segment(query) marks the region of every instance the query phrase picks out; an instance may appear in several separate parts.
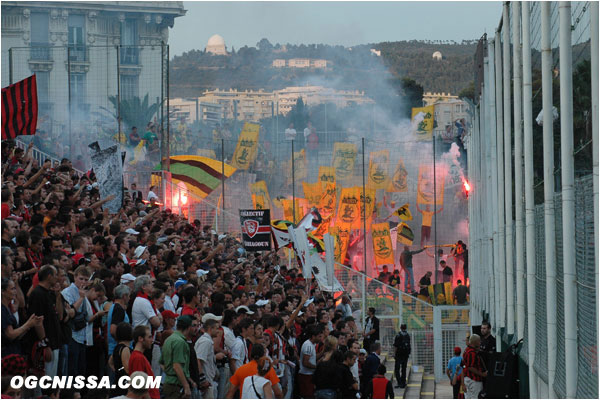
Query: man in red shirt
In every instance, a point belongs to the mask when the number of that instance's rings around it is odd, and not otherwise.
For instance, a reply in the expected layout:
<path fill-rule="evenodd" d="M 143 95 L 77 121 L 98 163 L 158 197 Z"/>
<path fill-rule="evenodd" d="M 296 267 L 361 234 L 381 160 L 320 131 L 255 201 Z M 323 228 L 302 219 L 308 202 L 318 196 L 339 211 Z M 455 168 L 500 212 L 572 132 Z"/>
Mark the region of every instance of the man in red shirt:
<path fill-rule="evenodd" d="M 465 375 L 464 382 L 467 390 L 465 394 L 465 398 L 470 399 L 477 399 L 479 394 L 483 389 L 483 380 L 487 375 L 486 367 L 485 366 L 480 355 L 478 354 L 481 341 L 480 336 L 476 334 L 472 334 L 469 339 L 469 344 L 465 350 L 463 357 Z"/>
<path fill-rule="evenodd" d="M 138 325 L 133 332 L 133 340 L 135 344 L 134 350 L 131 354 L 128 367 L 130 376 L 137 371 L 141 371 L 145 373 L 150 377 L 154 377 L 154 375 L 150 364 L 144 355 L 144 351 L 151 349 L 153 344 L 153 338 L 149 326 Z M 160 399 L 160 394 L 159 390 L 155 388 L 150 388 L 149 393 L 151 398 L 156 399 Z"/>
<path fill-rule="evenodd" d="M 181 315 L 189 315 L 191 316 L 197 313 L 196 309 L 200 301 L 198 289 L 193 286 L 189 286 L 181 291 L 180 296 L 183 298 L 184 304 L 182 308 Z"/>

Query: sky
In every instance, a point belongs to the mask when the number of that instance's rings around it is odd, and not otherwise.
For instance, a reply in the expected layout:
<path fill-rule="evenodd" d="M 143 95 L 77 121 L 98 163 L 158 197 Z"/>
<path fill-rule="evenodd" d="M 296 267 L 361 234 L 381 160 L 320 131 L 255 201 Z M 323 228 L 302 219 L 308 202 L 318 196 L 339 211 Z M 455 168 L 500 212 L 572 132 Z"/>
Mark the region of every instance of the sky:
<path fill-rule="evenodd" d="M 217 33 L 224 38 L 228 51 L 233 47 L 254 46 L 264 37 L 272 43 L 311 44 L 324 44 L 349 46 L 387 41 L 416 40 L 449 40 L 478 39 L 485 33 L 493 33 L 501 18 L 503 4 L 499 1 L 422 1 L 418 2 L 398 1 L 367 2 L 361 1 L 284 1 L 270 2 L 186 1 L 183 6 L 187 11 L 186 16 L 177 18 L 169 38 L 171 56 L 193 49 L 204 49 L 210 36 Z"/>

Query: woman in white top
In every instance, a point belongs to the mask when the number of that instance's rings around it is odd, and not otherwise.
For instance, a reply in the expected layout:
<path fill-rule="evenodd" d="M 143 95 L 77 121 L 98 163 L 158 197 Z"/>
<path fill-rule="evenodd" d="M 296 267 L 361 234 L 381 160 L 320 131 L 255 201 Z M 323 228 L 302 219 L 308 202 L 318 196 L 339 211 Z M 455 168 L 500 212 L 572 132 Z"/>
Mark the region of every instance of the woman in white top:
<path fill-rule="evenodd" d="M 274 395 L 270 380 L 264 377 L 272 367 L 268 357 L 264 356 L 258 360 L 257 367 L 258 373 L 255 375 L 249 376 L 244 379 L 242 389 L 242 399 L 273 399 Z"/>

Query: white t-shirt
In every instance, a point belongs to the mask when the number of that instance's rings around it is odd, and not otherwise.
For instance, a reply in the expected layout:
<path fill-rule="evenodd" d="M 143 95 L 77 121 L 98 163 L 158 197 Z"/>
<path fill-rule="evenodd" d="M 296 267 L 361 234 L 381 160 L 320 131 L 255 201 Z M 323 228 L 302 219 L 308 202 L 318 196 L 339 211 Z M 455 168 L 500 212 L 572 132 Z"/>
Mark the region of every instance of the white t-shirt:
<path fill-rule="evenodd" d="M 214 343 L 212 338 L 205 332 L 196 342 L 194 348 L 195 349 L 197 358 L 202 362 L 202 367 L 205 374 L 209 382 L 213 382 L 217 374 L 216 359 L 214 351 Z"/>
<path fill-rule="evenodd" d="M 171 298 L 172 297 L 166 296 L 165 297 L 164 308 L 165 310 L 169 310 L 175 313 L 176 311 L 175 307 Z"/>
<path fill-rule="evenodd" d="M 223 326 L 224 336 L 224 344 L 226 349 L 231 351 L 233 347 L 236 340 L 236 338 L 233 332 L 229 327 Z"/>
<path fill-rule="evenodd" d="M 141 325 L 150 327 L 151 325 L 149 321 L 152 317 L 157 316 L 151 303 L 148 299 L 141 297 L 136 297 L 133 304 L 132 309 L 132 326 L 136 326 Z"/>
<path fill-rule="evenodd" d="M 232 358 L 235 362 L 236 369 L 239 368 L 247 362 L 248 358 L 248 350 L 246 346 L 242 337 L 237 337 L 231 350 L 232 354 Z"/>
<path fill-rule="evenodd" d="M 358 358 L 355 362 L 355 363 L 350 369 L 351 372 L 355 380 L 359 385 L 360 387 L 359 371 L 358 362 Z"/>
<path fill-rule="evenodd" d="M 252 375 L 254 376 L 249 376 L 244 379 L 242 387 L 242 399 L 264 399 L 265 397 L 264 386 L 271 381 L 265 378 L 258 375 Z M 256 391 L 253 389 L 256 388 Z"/>
<path fill-rule="evenodd" d="M 304 138 L 306 143 L 308 141 L 308 137 L 311 133 L 311 131 L 307 126 L 304 130 Z"/>
<path fill-rule="evenodd" d="M 287 128 L 284 133 L 285 133 L 285 136 L 286 140 L 294 140 L 296 136 L 296 130 L 292 128 Z"/>
<path fill-rule="evenodd" d="M 305 367 L 303 360 L 305 355 L 309 355 L 309 361 L 311 364 L 316 366 L 316 346 L 310 340 L 306 340 L 303 344 L 301 349 L 300 358 L 300 368 L 299 373 L 306 375 L 313 375 L 316 369 Z"/>

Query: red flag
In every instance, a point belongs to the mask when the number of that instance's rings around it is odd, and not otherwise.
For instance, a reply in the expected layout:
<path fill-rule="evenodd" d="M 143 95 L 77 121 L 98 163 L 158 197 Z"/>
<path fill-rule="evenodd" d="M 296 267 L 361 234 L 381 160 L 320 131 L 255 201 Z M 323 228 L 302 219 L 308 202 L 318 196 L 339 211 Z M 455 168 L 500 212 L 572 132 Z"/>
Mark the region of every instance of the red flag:
<path fill-rule="evenodd" d="M 38 109 L 36 76 L 33 75 L 21 81 L 2 89 L 2 130 L 1 134 L 2 140 L 13 139 L 20 135 L 33 135 L 36 133 Z"/>

